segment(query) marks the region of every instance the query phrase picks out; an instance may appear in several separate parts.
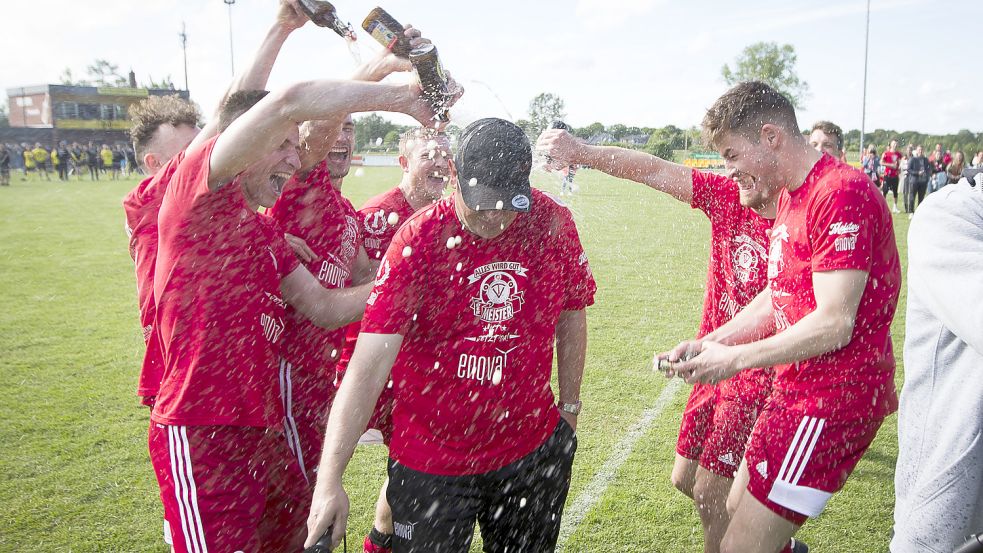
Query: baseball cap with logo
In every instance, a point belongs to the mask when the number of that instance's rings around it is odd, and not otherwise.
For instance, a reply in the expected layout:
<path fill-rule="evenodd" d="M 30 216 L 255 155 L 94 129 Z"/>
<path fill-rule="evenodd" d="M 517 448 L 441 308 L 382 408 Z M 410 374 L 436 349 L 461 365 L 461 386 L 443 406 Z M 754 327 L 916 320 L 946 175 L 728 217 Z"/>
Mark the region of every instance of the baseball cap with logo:
<path fill-rule="evenodd" d="M 506 120 L 495 118 L 485 118 L 472 123 L 462 132 L 455 161 L 462 198 L 467 206 L 476 211 L 501 209 L 518 212 L 529 212 L 532 200 L 529 178 L 532 164 L 531 146 L 524 132 L 516 125 Z"/>

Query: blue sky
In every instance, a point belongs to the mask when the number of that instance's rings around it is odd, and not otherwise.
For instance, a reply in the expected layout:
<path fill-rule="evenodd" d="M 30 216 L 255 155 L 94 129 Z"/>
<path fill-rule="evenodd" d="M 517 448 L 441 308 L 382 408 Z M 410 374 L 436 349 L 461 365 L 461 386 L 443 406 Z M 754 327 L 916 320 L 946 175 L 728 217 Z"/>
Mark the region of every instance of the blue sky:
<path fill-rule="evenodd" d="M 810 95 L 799 115 L 801 127 L 828 118 L 848 129 L 861 127 L 865 0 L 797 1 L 560 0 L 434 3 L 428 10 L 421 1 L 391 0 L 382 5 L 397 18 L 420 27 L 437 45 L 446 68 L 469 89 L 454 114 L 464 122 L 483 116 L 524 117 L 531 97 L 549 91 L 565 99 L 570 124 L 581 127 L 594 121 L 642 126 L 697 125 L 707 107 L 726 89 L 719 70 L 749 44 L 760 40 L 793 44 L 798 54 L 798 74 L 810 84 Z M 37 0 L 6 4 L 4 33 L 8 54 L 0 58 L 0 88 L 55 82 L 66 65 L 78 76 L 95 57 L 117 62 L 124 72 L 132 67 L 140 77 L 171 75 L 177 85 L 184 84 L 178 31 L 185 20 L 189 37 L 189 82 L 193 98 L 209 112 L 230 78 L 228 12 L 221 0 L 103 0 L 95 1 Z M 983 0 L 872 0 L 866 127 L 941 133 L 983 130 L 983 75 L 978 35 L 973 29 L 983 22 Z M 269 84 L 273 88 L 298 80 L 323 77 L 340 78 L 349 75 L 355 64 L 342 39 L 310 24 L 288 40 Z M 276 10 L 275 0 L 238 0 L 232 9 L 236 67 L 243 66 L 266 32 Z M 372 3 L 336 0 L 339 13 L 357 27 Z M 359 30 L 363 57 L 376 46 Z"/>

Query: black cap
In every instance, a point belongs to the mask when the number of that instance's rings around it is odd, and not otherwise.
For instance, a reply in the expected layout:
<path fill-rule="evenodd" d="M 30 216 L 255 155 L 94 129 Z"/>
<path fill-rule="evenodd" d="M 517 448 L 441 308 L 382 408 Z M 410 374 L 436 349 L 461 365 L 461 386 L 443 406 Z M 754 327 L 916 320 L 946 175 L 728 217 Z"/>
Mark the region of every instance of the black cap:
<path fill-rule="evenodd" d="M 500 209 L 518 212 L 529 212 L 532 202 L 531 189 L 529 178 L 532 165 L 532 153 L 530 144 L 524 132 L 516 125 L 506 120 L 495 118 L 486 118 L 474 122 L 462 132 L 455 161 L 461 193 L 465 204 L 474 211 Z"/>

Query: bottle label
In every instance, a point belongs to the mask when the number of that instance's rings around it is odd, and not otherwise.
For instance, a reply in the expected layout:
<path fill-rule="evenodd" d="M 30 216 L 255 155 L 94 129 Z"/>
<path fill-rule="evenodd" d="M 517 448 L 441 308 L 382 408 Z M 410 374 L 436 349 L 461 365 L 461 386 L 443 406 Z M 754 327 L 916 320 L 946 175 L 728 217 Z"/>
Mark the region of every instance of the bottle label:
<path fill-rule="evenodd" d="M 380 22 L 377 19 L 376 21 L 372 21 L 367 30 L 370 35 L 382 45 L 391 50 L 398 38 L 395 33 Z"/>

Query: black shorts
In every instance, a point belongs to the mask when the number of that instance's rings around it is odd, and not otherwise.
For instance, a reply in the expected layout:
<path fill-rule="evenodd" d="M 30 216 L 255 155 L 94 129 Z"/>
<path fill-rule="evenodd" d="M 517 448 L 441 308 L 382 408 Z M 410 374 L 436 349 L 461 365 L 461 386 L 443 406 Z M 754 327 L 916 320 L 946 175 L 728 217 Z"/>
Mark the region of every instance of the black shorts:
<path fill-rule="evenodd" d="M 498 470 L 476 475 L 440 476 L 412 470 L 390 459 L 387 498 L 391 507 L 394 527 L 393 553 L 467 553 L 471 544 L 476 520 L 480 527 L 485 552 L 502 553 L 506 552 L 542 553 L 554 551 L 559 533 L 562 511 L 569 488 L 573 460 L 577 447 L 577 439 L 569 425 L 562 418 L 550 438 L 532 453 Z"/>
<path fill-rule="evenodd" d="M 898 190 L 899 176 L 884 176 L 882 184 L 882 193 L 886 196 L 889 191 L 893 192 L 896 197 Z"/>

